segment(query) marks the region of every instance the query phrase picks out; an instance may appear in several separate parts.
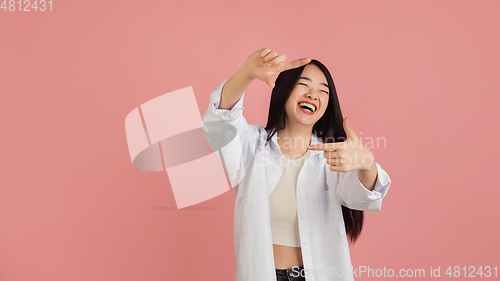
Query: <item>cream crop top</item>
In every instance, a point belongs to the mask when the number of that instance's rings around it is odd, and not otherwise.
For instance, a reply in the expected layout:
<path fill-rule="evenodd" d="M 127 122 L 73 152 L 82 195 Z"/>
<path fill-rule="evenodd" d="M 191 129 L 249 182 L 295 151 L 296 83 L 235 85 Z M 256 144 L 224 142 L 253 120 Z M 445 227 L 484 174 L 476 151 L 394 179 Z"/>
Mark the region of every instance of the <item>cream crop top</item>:
<path fill-rule="evenodd" d="M 273 192 L 269 197 L 269 202 L 272 236 L 272 240 L 273 244 L 295 247 L 301 247 L 300 241 L 298 225 L 296 189 L 296 185 L 299 172 L 305 159 L 305 153 L 301 158 L 295 159 L 289 159 L 283 156 L 283 169 L 282 174 Z"/>

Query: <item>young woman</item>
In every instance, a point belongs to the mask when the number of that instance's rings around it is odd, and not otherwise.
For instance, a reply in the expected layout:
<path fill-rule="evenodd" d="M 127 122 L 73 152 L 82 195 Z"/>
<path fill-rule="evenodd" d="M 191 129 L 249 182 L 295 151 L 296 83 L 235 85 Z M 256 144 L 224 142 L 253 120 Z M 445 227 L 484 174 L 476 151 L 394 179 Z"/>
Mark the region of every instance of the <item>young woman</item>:
<path fill-rule="evenodd" d="M 209 107 L 203 118 L 204 133 L 211 146 L 221 158 L 236 195 L 234 222 L 235 253 L 237 266 L 235 281 L 305 280 L 310 281 L 335 280 L 354 280 L 348 245 L 348 237 L 352 243 L 360 236 L 363 220 L 363 211 L 380 211 L 382 202 L 391 184 L 389 176 L 374 159 L 373 153 L 363 146 L 342 115 L 333 79 L 325 66 L 317 60 L 303 59 L 285 63 L 286 58 L 267 48 L 263 48 L 249 56 L 241 69 L 231 79 L 226 79 L 211 93 Z M 248 124 L 242 113 L 245 90 L 255 79 L 264 80 L 272 89 L 267 126 Z M 272 76 L 279 73 L 275 83 Z"/>

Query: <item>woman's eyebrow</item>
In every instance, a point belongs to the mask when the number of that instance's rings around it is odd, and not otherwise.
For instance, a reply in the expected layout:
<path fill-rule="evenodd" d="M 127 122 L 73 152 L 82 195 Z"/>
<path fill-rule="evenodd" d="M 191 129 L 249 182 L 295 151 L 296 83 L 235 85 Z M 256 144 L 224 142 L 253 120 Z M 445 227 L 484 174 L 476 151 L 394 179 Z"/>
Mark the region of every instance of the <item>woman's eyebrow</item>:
<path fill-rule="evenodd" d="M 309 81 L 312 82 L 312 80 L 311 79 L 307 77 L 301 77 L 303 76 L 299 77 L 299 79 L 304 79 Z M 324 83 L 321 83 L 319 84 L 328 88 L 329 86 L 328 85 Z"/>

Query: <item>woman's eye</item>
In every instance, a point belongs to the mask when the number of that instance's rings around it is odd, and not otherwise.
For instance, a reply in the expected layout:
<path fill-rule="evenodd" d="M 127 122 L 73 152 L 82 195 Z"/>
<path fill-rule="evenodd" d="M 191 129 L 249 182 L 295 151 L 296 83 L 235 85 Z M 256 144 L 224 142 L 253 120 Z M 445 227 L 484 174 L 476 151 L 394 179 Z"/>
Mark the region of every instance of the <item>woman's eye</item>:
<path fill-rule="evenodd" d="M 298 83 L 299 85 L 303 85 L 307 87 L 309 86 L 303 83 Z M 323 90 L 321 91 L 327 94 L 330 94 L 326 91 Z"/>

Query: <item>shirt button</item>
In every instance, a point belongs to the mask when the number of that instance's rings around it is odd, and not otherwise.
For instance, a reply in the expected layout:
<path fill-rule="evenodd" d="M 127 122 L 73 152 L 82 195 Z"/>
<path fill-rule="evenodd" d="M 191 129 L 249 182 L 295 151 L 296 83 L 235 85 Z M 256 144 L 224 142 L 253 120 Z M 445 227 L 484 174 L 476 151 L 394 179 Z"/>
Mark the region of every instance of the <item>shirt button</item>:
<path fill-rule="evenodd" d="M 303 189 L 301 188 L 300 187 L 299 192 L 303 192 Z"/>
<path fill-rule="evenodd" d="M 304 246 L 308 246 L 308 242 L 304 242 Z"/>
<path fill-rule="evenodd" d="M 302 220 L 306 220 L 306 219 L 303 215 L 301 218 Z"/>

